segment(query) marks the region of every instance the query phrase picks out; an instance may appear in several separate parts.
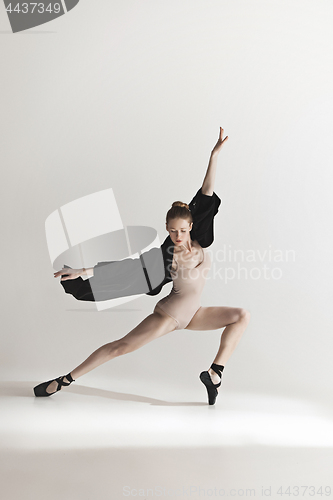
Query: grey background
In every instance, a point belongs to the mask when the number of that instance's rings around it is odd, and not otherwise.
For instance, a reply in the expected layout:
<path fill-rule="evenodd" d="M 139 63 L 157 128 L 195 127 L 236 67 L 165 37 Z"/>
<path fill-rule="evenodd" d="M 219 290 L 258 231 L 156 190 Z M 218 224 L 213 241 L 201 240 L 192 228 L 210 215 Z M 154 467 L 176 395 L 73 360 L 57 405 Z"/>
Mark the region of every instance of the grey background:
<path fill-rule="evenodd" d="M 225 391 L 307 398 L 326 403 L 333 384 L 331 375 L 332 329 L 332 309 L 331 222 L 333 73 L 330 65 L 333 41 L 331 34 L 332 4 L 328 1 L 217 1 L 101 0 L 97 2 L 81 2 L 71 12 L 42 27 L 12 35 L 5 10 L 0 8 L 1 72 L 1 148 L 2 166 L 1 203 L 2 309 L 0 378 L 9 381 L 43 381 L 69 372 L 103 343 L 122 337 L 152 312 L 156 302 L 171 291 L 171 283 L 156 297 L 145 296 L 113 309 L 97 312 L 93 304 L 81 303 L 66 295 L 54 275 L 46 247 L 44 224 L 49 214 L 67 202 L 112 186 L 124 225 L 147 225 L 157 229 L 162 242 L 167 235 L 164 216 L 174 200 L 189 202 L 203 181 L 210 153 L 218 137 L 220 125 L 230 137 L 219 157 L 214 191 L 223 199 L 216 221 L 213 253 L 224 247 L 263 252 L 270 249 L 295 250 L 296 261 L 277 263 L 258 260 L 241 264 L 248 268 L 267 266 L 282 268 L 282 279 L 235 279 L 226 283 L 218 277 L 207 281 L 201 304 L 246 307 L 253 315 L 249 326 L 226 368 Z M 118 358 L 83 376 L 80 382 L 89 385 L 103 384 L 111 389 L 135 380 L 143 395 L 152 375 L 161 388 L 183 381 L 185 389 L 197 383 L 198 374 L 211 364 L 219 344 L 220 331 L 196 332 L 185 330 L 171 333 L 122 358 Z"/>

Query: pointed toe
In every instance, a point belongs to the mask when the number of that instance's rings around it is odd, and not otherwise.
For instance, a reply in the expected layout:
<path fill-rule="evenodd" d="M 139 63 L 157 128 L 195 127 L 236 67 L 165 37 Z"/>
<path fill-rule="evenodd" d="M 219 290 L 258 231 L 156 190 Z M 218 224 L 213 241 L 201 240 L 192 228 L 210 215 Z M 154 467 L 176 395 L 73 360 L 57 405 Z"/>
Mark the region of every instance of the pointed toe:
<path fill-rule="evenodd" d="M 210 375 L 208 371 L 205 371 L 201 372 L 200 377 L 201 382 L 205 385 L 207 392 L 209 405 L 214 405 L 216 401 L 216 399 L 218 395 L 217 387 L 221 386 L 221 382 L 217 384 L 213 384 Z"/>
<path fill-rule="evenodd" d="M 33 388 L 34 393 L 36 397 L 42 397 L 49 396 L 54 393 L 49 393 L 45 390 L 48 386 L 53 380 L 51 380 L 46 382 L 45 382 L 38 385 Z"/>

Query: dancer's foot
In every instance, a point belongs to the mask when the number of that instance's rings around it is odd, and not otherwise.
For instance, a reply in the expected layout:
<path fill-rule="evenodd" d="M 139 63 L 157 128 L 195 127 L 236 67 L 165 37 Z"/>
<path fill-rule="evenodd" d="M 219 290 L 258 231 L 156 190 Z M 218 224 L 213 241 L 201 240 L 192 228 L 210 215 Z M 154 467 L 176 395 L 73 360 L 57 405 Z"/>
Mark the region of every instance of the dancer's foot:
<path fill-rule="evenodd" d="M 36 397 L 44 397 L 49 396 L 62 389 L 62 386 L 68 386 L 75 381 L 72 377 L 70 372 L 69 374 L 65 375 L 49 381 L 39 384 L 33 388 Z"/>
<path fill-rule="evenodd" d="M 205 371 L 200 374 L 200 379 L 206 387 L 208 395 L 208 401 L 209 405 L 214 405 L 218 394 L 218 388 L 222 383 L 221 379 L 224 366 L 213 363 L 208 371 Z"/>
<path fill-rule="evenodd" d="M 46 389 L 46 392 L 50 394 L 56 392 L 58 386 L 58 382 L 55 380 L 49 384 Z M 65 376 L 63 379 L 63 381 L 69 384 L 70 382 Z M 62 390 L 63 386 L 61 386 L 59 390 Z"/>

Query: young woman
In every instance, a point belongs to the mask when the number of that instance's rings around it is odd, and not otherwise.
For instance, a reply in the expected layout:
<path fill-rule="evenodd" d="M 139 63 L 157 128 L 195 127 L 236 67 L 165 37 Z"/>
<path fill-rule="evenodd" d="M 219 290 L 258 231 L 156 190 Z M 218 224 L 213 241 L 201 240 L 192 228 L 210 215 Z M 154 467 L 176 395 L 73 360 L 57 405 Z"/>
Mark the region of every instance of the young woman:
<path fill-rule="evenodd" d="M 35 396 L 49 396 L 69 385 L 83 375 L 104 363 L 116 357 L 136 350 L 155 339 L 177 329 L 202 330 L 213 330 L 226 327 L 222 333 L 219 349 L 209 369 L 200 373 L 200 379 L 207 388 L 209 406 L 215 404 L 221 382 L 224 367 L 238 343 L 250 319 L 250 312 L 244 308 L 223 306 L 207 307 L 200 306 L 201 295 L 205 282 L 206 275 L 212 265 L 209 255 L 205 250 L 213 241 L 213 219 L 217 212 L 221 201 L 213 190 L 215 179 L 218 155 L 228 137 L 223 138 L 223 130 L 220 126 L 219 138 L 211 153 L 208 168 L 202 186 L 189 205 L 178 201 L 174 202 L 166 217 L 166 229 L 169 235 L 162 246 L 169 242 L 170 265 L 168 277 L 158 289 L 149 294 L 154 295 L 159 292 L 163 285 L 172 279 L 173 285 L 171 292 L 157 303 L 153 312 L 125 336 L 102 346 L 91 354 L 86 360 L 67 374 L 40 384 L 33 388 Z M 94 269 L 72 269 L 67 267 L 55 273 L 55 277 L 66 275 L 61 281 L 76 279 L 85 273 L 92 273 Z M 191 238 L 192 227 L 195 238 Z M 165 252 L 162 252 L 166 262 Z"/>

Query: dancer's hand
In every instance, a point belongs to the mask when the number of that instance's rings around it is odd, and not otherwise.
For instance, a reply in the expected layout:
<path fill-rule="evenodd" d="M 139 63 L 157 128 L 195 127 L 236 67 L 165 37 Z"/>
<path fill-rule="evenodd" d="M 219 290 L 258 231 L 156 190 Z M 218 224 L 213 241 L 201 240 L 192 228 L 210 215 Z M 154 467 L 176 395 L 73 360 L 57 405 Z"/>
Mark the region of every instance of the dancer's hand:
<path fill-rule="evenodd" d="M 228 136 L 226 136 L 223 140 L 223 132 L 224 130 L 221 126 L 220 128 L 220 133 L 219 138 L 217 142 L 212 151 L 212 154 L 218 154 L 222 148 L 224 143 L 228 140 Z"/>
<path fill-rule="evenodd" d="M 81 269 L 64 268 L 59 271 L 54 273 L 54 277 L 56 277 L 64 275 L 69 275 L 62 278 L 61 277 L 61 281 L 63 281 L 71 279 L 75 279 L 82 275 L 85 272 L 83 271 L 85 270 Z"/>

